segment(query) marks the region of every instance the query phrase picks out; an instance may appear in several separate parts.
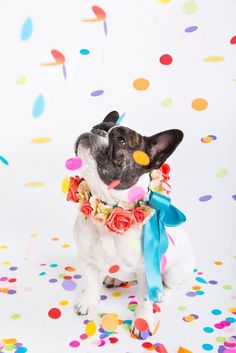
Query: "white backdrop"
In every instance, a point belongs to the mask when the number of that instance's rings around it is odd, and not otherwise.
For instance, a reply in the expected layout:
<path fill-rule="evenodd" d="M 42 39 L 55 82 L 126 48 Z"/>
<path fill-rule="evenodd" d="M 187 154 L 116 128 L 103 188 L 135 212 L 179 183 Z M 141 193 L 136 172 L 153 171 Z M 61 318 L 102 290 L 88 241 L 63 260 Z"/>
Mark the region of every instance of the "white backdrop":
<path fill-rule="evenodd" d="M 217 353 L 222 341 L 236 333 L 231 307 L 235 307 L 235 228 L 236 186 L 235 150 L 236 28 L 236 1 L 205 0 L 187 1 L 162 0 L 78 1 L 74 0 L 26 1 L 0 0 L 0 41 L 1 47 L 0 84 L 1 88 L 0 109 L 0 175 L 1 181 L 0 270 L 0 339 L 15 338 L 10 348 L 18 353 L 31 352 L 61 353 L 77 351 L 86 352 L 103 351 L 144 352 L 143 341 L 131 339 L 128 332 L 120 328 L 116 335 L 118 341 L 112 345 L 106 337 L 104 347 L 96 347 L 100 332 L 85 340 L 79 338 L 84 329 L 83 320 L 75 316 L 72 311 L 74 292 L 63 289 L 60 282 L 66 266 L 75 266 L 75 247 L 72 240 L 72 227 L 76 212 L 74 205 L 67 203 L 61 189 L 62 181 L 71 174 L 65 167 L 65 160 L 73 156 L 74 141 L 80 133 L 87 131 L 113 109 L 124 115 L 123 124 L 145 135 L 150 135 L 166 129 L 179 128 L 185 132 L 184 141 L 169 161 L 171 165 L 172 198 L 175 204 L 184 211 L 188 219 L 186 226 L 195 250 L 198 268 L 205 280 L 217 280 L 215 286 L 197 279 L 193 285 L 199 285 L 204 293 L 193 298 L 181 292 L 162 310 L 160 327 L 155 337 L 145 340 L 154 343 L 161 342 L 169 352 L 177 352 L 181 346 L 195 353 L 210 350 Z M 118 314 L 121 320 L 132 319 L 132 312 L 126 308 L 129 294 L 135 294 L 135 288 L 118 290 L 118 296 L 104 290 L 108 297 L 106 306 L 101 302 L 101 313 L 108 308 Z M 47 312 L 54 307 L 60 308 L 62 315 L 59 319 L 51 319 Z M 224 319 L 231 316 L 231 325 L 220 330 L 213 326 Z M 193 322 L 187 322 L 182 318 L 195 312 L 200 317 Z M 75 349 L 69 345 L 74 339 L 81 345 Z M 218 317 L 212 313 L 213 308 L 221 311 Z M 205 326 L 211 326 L 214 331 L 206 333 Z M 207 201 L 199 201 L 207 195 L 213 196 Z M 1 346 L 4 353 L 9 348 L 5 343 Z M 53 275 L 58 282 L 48 282 Z M 55 63 L 55 54 L 59 65 L 44 65 Z M 68 305 L 58 303 L 67 299 Z M 15 346 L 22 341 L 23 347 Z M 8 290 L 17 290 L 11 295 Z M 86 19 L 97 19 L 92 22 Z"/>

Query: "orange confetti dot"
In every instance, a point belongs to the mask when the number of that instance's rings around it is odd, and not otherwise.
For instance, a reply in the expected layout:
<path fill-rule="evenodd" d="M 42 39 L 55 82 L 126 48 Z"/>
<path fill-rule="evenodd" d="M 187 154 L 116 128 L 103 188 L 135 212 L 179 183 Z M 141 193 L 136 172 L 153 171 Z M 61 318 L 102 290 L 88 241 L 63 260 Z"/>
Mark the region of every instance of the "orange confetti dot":
<path fill-rule="evenodd" d="M 206 99 L 202 98 L 197 98 L 193 100 L 191 105 L 194 110 L 201 111 L 205 110 L 208 106 L 208 103 Z"/>
<path fill-rule="evenodd" d="M 192 289 L 197 291 L 198 290 L 202 289 L 201 288 L 200 286 L 193 286 Z"/>
<path fill-rule="evenodd" d="M 110 332 L 112 332 L 116 330 L 118 326 L 119 322 L 117 316 L 118 315 L 112 314 L 104 314 L 101 320 L 101 325 L 104 330 Z"/>
<path fill-rule="evenodd" d="M 178 352 L 176 353 L 191 353 L 193 352 L 183 347 L 179 347 Z"/>
<path fill-rule="evenodd" d="M 140 150 L 133 152 L 133 158 L 135 161 L 137 163 L 141 165 L 146 166 L 150 164 L 150 160 L 149 156 L 143 151 L 138 151 Z"/>
<path fill-rule="evenodd" d="M 137 318 L 134 322 L 134 324 L 135 328 L 139 331 L 146 331 L 148 328 L 148 324 L 146 320 L 141 318 Z"/>
<path fill-rule="evenodd" d="M 224 263 L 220 261 L 215 261 L 215 263 L 214 261 L 215 265 L 220 266 Z"/>
<path fill-rule="evenodd" d="M 150 84 L 148 80 L 144 78 L 140 78 L 136 79 L 133 83 L 133 87 L 137 90 L 141 90 L 139 91 L 146 90 L 148 88 Z"/>

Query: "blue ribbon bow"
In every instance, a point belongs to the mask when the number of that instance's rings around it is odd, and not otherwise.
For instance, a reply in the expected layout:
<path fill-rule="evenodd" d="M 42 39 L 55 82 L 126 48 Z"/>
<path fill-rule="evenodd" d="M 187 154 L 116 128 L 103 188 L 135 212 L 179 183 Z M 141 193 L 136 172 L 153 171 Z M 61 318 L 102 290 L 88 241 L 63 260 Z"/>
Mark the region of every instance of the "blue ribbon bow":
<path fill-rule="evenodd" d="M 160 268 L 161 264 L 161 256 L 166 252 L 169 243 L 165 228 L 165 226 L 174 227 L 186 221 L 185 215 L 179 210 L 175 206 L 171 205 L 171 199 L 168 197 L 159 193 L 151 192 L 149 196 L 148 205 L 154 209 L 155 211 L 151 219 L 144 225 L 143 232 L 143 242 L 144 258 L 149 297 L 151 301 L 159 301 L 158 293 L 163 291 L 163 287 Z"/>

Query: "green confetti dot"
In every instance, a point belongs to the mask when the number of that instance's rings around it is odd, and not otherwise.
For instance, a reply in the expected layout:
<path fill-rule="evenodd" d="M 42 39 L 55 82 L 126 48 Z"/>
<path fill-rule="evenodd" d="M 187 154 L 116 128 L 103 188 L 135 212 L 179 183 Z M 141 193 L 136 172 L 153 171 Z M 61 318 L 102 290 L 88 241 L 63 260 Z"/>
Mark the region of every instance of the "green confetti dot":
<path fill-rule="evenodd" d="M 164 107 L 168 107 L 172 105 L 173 101 L 170 97 L 168 97 L 164 99 L 161 103 L 162 106 Z"/>
<path fill-rule="evenodd" d="M 17 86 L 18 85 L 22 85 L 26 84 L 28 79 L 27 78 L 27 77 L 23 75 L 19 77 L 18 77 L 16 81 Z"/>
<path fill-rule="evenodd" d="M 4 348 L 5 350 L 6 351 L 11 351 L 15 350 L 15 345 L 13 344 L 7 344 L 7 346 L 6 344 Z"/>
<path fill-rule="evenodd" d="M 220 343 L 224 343 L 225 341 L 225 337 L 219 336 L 215 338 L 216 342 Z"/>
<path fill-rule="evenodd" d="M 222 178 L 226 177 L 228 174 L 228 170 L 226 169 L 222 169 L 218 171 L 216 175 L 217 177 Z"/>
<path fill-rule="evenodd" d="M 60 278 L 65 279 L 63 278 L 67 275 L 65 274 L 60 274 L 59 273 L 58 278 Z"/>
<path fill-rule="evenodd" d="M 193 14 L 198 10 L 198 6 L 196 2 L 194 1 L 187 1 L 183 6 L 182 8 L 184 13 L 189 15 Z"/>
<path fill-rule="evenodd" d="M 232 289 L 232 285 L 226 284 L 228 285 L 223 285 L 223 287 L 222 288 L 226 290 L 231 290 Z"/>
<path fill-rule="evenodd" d="M 18 319 L 22 316 L 21 315 L 17 313 L 11 315 L 11 319 L 17 320 Z"/>
<path fill-rule="evenodd" d="M 183 306 L 180 306 L 179 305 L 178 310 L 182 312 L 187 311 L 187 307 Z"/>

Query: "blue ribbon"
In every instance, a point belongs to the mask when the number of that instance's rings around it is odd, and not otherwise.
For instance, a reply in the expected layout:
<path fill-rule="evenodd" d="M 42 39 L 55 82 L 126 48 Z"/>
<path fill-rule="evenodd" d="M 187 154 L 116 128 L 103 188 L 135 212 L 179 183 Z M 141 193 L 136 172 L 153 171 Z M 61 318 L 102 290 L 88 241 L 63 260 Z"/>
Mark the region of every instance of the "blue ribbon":
<path fill-rule="evenodd" d="M 171 199 L 168 197 L 159 193 L 151 192 L 147 204 L 155 210 L 155 211 L 151 219 L 144 225 L 143 232 L 143 244 L 144 258 L 149 297 L 151 301 L 159 301 L 158 293 L 163 291 L 163 287 L 160 268 L 161 264 L 161 256 L 166 252 L 169 243 L 165 228 L 165 226 L 174 227 L 186 221 L 185 215 L 179 210 L 175 206 L 171 205 Z"/>

